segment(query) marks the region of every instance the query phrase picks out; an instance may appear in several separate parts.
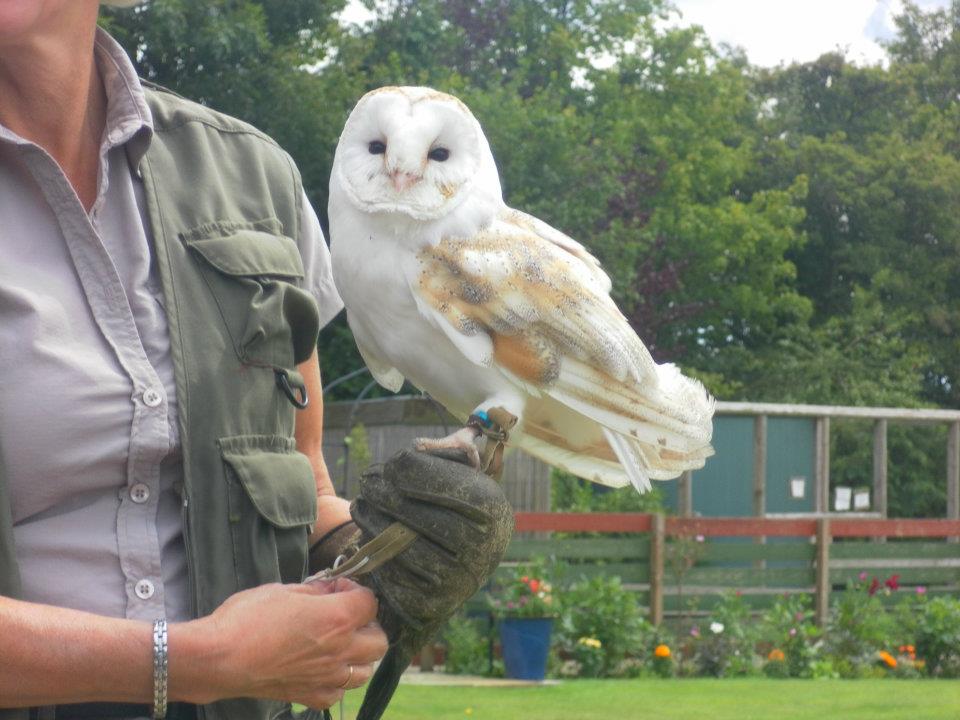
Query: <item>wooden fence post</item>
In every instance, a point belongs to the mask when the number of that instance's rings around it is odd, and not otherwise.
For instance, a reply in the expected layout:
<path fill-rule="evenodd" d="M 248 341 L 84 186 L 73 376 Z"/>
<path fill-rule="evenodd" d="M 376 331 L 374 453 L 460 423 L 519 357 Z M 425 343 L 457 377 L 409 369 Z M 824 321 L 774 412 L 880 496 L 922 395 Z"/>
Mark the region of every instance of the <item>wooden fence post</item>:
<path fill-rule="evenodd" d="M 955 520 L 960 518 L 960 422 L 955 421 L 950 424 L 948 431 L 947 454 L 947 518 Z M 957 542 L 960 538 L 950 537 L 948 541 Z"/>
<path fill-rule="evenodd" d="M 664 570 L 665 518 L 662 513 L 657 513 L 652 516 L 651 531 L 650 556 L 650 620 L 653 625 L 658 626 L 663 622 L 664 603 L 663 592 Z"/>
<path fill-rule="evenodd" d="M 881 514 L 882 519 L 887 517 L 888 454 L 887 447 L 887 419 L 875 420 L 873 444 L 873 509 Z"/>
<path fill-rule="evenodd" d="M 757 517 L 764 517 L 766 513 L 766 489 L 767 479 L 766 475 L 767 455 L 767 415 L 758 415 L 754 418 L 753 437 L 753 488 L 752 492 L 753 508 L 753 515 Z M 755 568 L 762 569 L 766 567 L 766 561 L 758 560 L 753 563 Z M 758 544 L 766 544 L 766 537 L 760 536 L 753 541 Z"/>
<path fill-rule="evenodd" d="M 827 624 L 829 609 L 830 582 L 829 563 L 829 552 L 831 540 L 830 519 L 824 517 L 817 519 L 816 542 L 816 567 L 815 606 L 815 618 L 818 625 L 823 627 Z"/>
<path fill-rule="evenodd" d="M 686 471 L 680 475 L 678 482 L 678 501 L 679 515 L 683 517 L 691 517 L 693 513 L 692 478 L 692 471 Z"/>
<path fill-rule="evenodd" d="M 888 451 L 887 447 L 888 423 L 887 419 L 877 419 L 874 424 L 873 445 L 873 493 L 872 506 L 874 511 L 879 513 L 881 518 L 887 518 L 888 512 Z M 880 543 L 886 542 L 886 537 L 875 537 L 872 541 Z"/>
<path fill-rule="evenodd" d="M 826 416 L 817 417 L 816 424 L 815 475 L 815 511 L 823 514 L 829 510 L 830 496 L 830 418 Z"/>
<path fill-rule="evenodd" d="M 759 415 L 754 418 L 753 439 L 753 489 L 752 493 L 753 505 L 753 514 L 758 517 L 764 517 L 766 510 L 766 474 L 767 452 L 767 416 Z"/>

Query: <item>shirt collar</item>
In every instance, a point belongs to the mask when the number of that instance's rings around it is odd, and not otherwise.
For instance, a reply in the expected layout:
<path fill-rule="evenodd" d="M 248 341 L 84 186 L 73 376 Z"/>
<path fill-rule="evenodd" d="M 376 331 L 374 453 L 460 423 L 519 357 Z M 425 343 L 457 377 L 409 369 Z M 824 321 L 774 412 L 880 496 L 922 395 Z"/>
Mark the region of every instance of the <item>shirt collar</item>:
<path fill-rule="evenodd" d="M 95 41 L 95 58 L 107 97 L 107 113 L 103 150 L 128 143 L 127 152 L 132 167 L 137 165 L 149 146 L 153 133 L 153 120 L 142 86 L 132 63 L 123 48 L 103 28 L 97 27 Z M 137 142 L 129 142 L 136 137 Z"/>

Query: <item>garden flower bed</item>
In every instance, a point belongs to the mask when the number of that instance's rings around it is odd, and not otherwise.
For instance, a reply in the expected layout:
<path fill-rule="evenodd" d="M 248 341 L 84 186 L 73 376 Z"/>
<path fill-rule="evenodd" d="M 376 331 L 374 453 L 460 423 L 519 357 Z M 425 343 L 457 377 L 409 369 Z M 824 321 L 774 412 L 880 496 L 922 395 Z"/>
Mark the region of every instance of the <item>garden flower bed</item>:
<path fill-rule="evenodd" d="M 773 678 L 960 678 L 960 599 L 947 596 L 929 597 L 924 588 L 900 588 L 898 575 L 880 577 L 863 572 L 842 591 L 834 593 L 826 624 L 816 624 L 810 595 L 784 592 L 765 611 L 752 610 L 738 591 L 725 592 L 706 614 L 690 610 L 655 627 L 647 621 L 635 593 L 625 588 L 618 578 L 597 576 L 573 581 L 553 580 L 551 607 L 556 619 L 548 676 L 565 678 L 626 677 L 732 677 L 765 676 Z M 454 619 L 446 635 L 446 671 L 496 675 L 501 673 L 494 625 L 488 616 Z M 537 578 L 546 583 L 543 563 L 536 567 Z M 493 608 L 504 607 L 502 599 L 493 598 Z M 528 571 L 521 567 L 515 571 L 523 578 Z M 506 591 L 514 594 L 516 585 L 507 584 Z"/>

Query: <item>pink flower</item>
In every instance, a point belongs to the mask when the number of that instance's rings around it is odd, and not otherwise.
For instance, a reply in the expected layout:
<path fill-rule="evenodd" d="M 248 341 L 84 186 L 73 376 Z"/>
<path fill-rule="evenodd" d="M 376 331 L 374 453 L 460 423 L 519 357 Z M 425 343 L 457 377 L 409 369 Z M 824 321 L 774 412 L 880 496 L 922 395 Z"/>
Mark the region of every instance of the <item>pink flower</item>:
<path fill-rule="evenodd" d="M 925 595 L 927 591 L 926 587 L 924 586 L 917 586 L 916 589 L 916 594 L 921 595 Z"/>
<path fill-rule="evenodd" d="M 868 578 L 868 573 L 865 571 L 861 571 L 858 576 L 859 581 L 864 581 Z"/>
<path fill-rule="evenodd" d="M 507 609 L 510 610 L 514 609 L 516 607 L 514 602 L 510 601 L 508 601 L 506 605 Z"/>
<path fill-rule="evenodd" d="M 699 637 L 700 635 L 699 627 L 697 625 L 693 625 L 690 629 L 690 635 L 693 637 Z"/>
<path fill-rule="evenodd" d="M 795 619 L 798 623 L 802 621 L 804 617 L 804 613 L 802 612 L 797 612 L 795 615 Z"/>
<path fill-rule="evenodd" d="M 797 632 L 797 629 L 795 628 L 790 628 L 789 632 L 789 636 L 792 637 L 796 636 Z"/>
<path fill-rule="evenodd" d="M 704 543 L 705 539 L 704 535 L 700 534 L 695 536 L 695 541 L 699 543 Z"/>
<path fill-rule="evenodd" d="M 894 574 L 887 579 L 884 584 L 889 589 L 894 591 L 899 589 L 899 582 L 900 574 Z"/>

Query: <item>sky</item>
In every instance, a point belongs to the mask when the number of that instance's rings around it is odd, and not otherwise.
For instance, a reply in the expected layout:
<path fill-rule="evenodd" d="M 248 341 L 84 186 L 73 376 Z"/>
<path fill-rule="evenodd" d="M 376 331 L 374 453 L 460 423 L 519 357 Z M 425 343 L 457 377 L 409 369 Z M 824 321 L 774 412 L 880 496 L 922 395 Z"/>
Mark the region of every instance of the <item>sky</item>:
<path fill-rule="evenodd" d="M 756 65 L 773 66 L 783 63 L 812 61 L 824 53 L 840 48 L 846 50 L 849 59 L 858 64 L 873 64 L 883 61 L 884 53 L 877 40 L 890 39 L 896 30 L 892 18 L 902 10 L 901 0 L 671 0 L 682 15 L 666 24 L 683 26 L 695 24 L 702 26 L 715 45 L 723 42 L 745 48 L 749 61 Z M 346 21 L 364 21 L 369 15 L 357 0 L 352 0 L 343 16 Z M 915 0 L 922 9 L 930 10 L 948 6 L 951 0 Z"/>
<path fill-rule="evenodd" d="M 701 25 L 714 43 L 724 42 L 744 47 L 752 64 L 764 66 L 775 66 L 781 63 L 813 61 L 823 53 L 839 48 L 847 51 L 848 59 L 860 64 L 881 62 L 885 54 L 877 41 L 891 39 L 895 32 L 893 17 L 902 11 L 901 0 L 672 0 L 682 15 L 682 19 L 669 24 Z M 919 0 L 917 4 L 927 11 L 948 6 L 950 0 Z"/>

